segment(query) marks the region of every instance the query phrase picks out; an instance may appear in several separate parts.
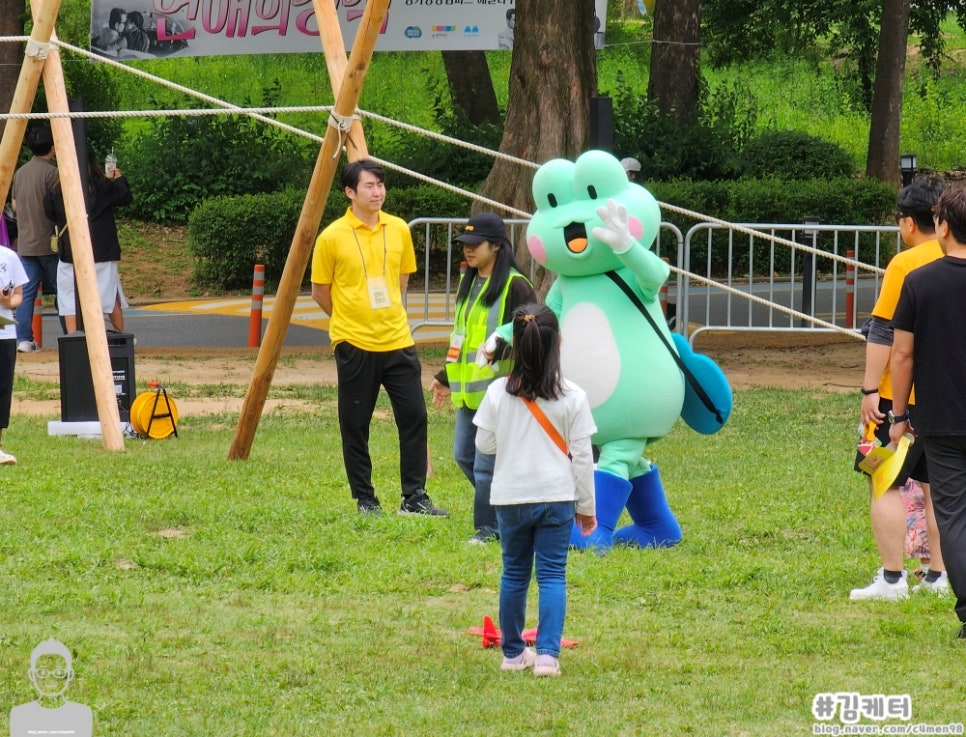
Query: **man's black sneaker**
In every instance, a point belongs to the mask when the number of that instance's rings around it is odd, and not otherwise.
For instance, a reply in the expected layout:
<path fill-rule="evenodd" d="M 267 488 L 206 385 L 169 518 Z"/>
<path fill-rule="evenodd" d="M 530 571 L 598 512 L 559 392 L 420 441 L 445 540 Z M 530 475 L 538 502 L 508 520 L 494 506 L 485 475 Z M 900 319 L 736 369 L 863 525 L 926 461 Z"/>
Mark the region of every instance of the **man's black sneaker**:
<path fill-rule="evenodd" d="M 357 508 L 360 513 L 377 516 L 382 514 L 382 509 L 377 499 L 361 499 L 357 501 Z"/>
<path fill-rule="evenodd" d="M 450 513 L 446 510 L 438 507 L 433 504 L 428 495 L 425 493 L 415 494 L 404 498 L 398 511 L 398 515 L 423 515 L 439 517 L 448 517 Z"/>
<path fill-rule="evenodd" d="M 966 640 L 966 623 L 963 623 L 956 637 L 958 639 L 962 639 Z"/>

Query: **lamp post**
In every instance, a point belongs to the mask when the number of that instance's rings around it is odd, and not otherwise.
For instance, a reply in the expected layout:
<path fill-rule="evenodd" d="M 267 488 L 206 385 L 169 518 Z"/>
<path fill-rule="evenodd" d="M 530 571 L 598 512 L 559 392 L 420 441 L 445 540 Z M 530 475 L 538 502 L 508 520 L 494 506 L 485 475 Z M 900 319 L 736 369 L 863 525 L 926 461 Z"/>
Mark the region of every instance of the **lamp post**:
<path fill-rule="evenodd" d="M 900 170 L 902 182 L 902 186 L 907 186 L 913 182 L 917 169 L 917 159 L 916 154 L 912 153 L 900 154 Z"/>

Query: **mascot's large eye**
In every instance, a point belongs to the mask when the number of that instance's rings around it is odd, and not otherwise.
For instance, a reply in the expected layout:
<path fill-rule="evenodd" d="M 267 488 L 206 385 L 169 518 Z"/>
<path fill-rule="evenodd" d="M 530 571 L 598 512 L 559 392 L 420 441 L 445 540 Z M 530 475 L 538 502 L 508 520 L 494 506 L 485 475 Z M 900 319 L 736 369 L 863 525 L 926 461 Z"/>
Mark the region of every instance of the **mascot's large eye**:
<path fill-rule="evenodd" d="M 597 199 L 597 190 L 593 185 L 589 185 L 587 189 L 590 199 L 595 200 Z"/>
<path fill-rule="evenodd" d="M 537 210 L 557 210 L 568 207 L 575 198 L 573 179 L 574 163 L 561 159 L 555 159 L 541 166 L 533 177 L 532 190 Z"/>

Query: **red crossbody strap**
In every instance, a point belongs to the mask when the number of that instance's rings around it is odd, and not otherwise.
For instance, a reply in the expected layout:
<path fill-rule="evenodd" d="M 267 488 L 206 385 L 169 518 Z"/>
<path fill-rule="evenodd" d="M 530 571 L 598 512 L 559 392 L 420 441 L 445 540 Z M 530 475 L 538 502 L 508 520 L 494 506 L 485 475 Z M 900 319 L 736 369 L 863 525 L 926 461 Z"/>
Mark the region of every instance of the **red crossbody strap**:
<path fill-rule="evenodd" d="M 521 398 L 541 426 L 554 443 L 561 451 L 565 455 L 569 457 L 569 453 L 567 445 L 564 439 L 542 411 L 535 401 L 522 397 Z"/>

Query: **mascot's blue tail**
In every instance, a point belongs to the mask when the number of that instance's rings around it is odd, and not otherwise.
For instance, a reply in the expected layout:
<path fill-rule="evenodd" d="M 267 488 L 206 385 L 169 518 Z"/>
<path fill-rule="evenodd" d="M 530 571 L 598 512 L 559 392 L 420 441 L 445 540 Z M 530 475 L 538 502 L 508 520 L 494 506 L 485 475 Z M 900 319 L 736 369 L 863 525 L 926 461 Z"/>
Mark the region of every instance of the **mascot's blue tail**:
<path fill-rule="evenodd" d="M 587 537 L 582 536 L 579 529 L 575 524 L 571 536 L 571 546 L 580 549 L 592 549 L 603 551 L 610 549 L 613 544 L 614 531 L 632 490 L 631 482 L 608 472 L 597 470 L 594 474 L 595 484 L 596 514 L 598 525 L 597 529 Z"/>
<path fill-rule="evenodd" d="M 637 477 L 631 480 L 632 490 L 625 504 L 634 524 L 619 529 L 613 536 L 614 544 L 642 547 L 670 547 L 682 541 L 682 531 L 667 502 L 657 467 L 652 464 L 650 472 Z"/>

